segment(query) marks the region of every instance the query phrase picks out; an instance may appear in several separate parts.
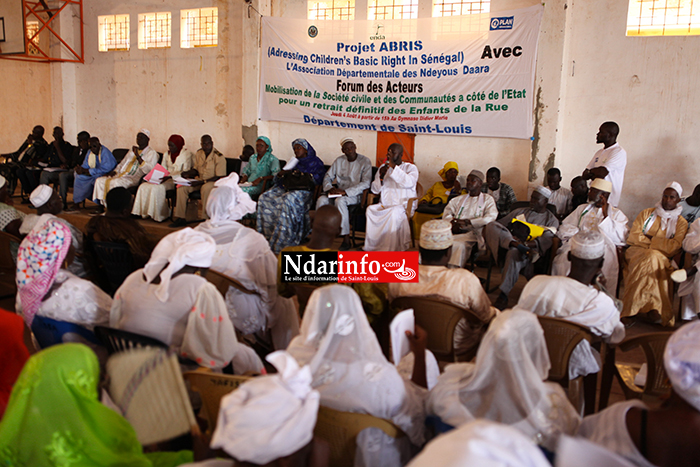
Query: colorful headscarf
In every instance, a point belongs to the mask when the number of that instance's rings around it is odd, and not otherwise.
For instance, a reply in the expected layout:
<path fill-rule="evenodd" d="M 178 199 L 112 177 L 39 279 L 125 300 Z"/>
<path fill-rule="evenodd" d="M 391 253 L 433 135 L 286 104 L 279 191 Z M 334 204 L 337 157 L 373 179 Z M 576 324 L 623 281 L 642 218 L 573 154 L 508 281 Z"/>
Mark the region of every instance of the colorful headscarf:
<path fill-rule="evenodd" d="M 267 145 L 267 149 L 264 155 L 261 157 L 258 156 L 256 152 L 255 156 L 258 158 L 258 161 L 262 160 L 265 157 L 271 154 L 273 150 L 269 138 L 265 136 L 259 136 L 256 141 L 258 140 L 262 141 Z"/>
<path fill-rule="evenodd" d="M 168 143 L 172 142 L 177 148 L 177 152 L 170 152 L 171 161 L 174 163 L 176 159 L 180 153 L 185 144 L 184 138 L 181 136 L 176 134 L 172 134 L 168 140 Z"/>
<path fill-rule="evenodd" d="M 457 170 L 457 172 L 459 172 L 459 168 L 457 163 L 452 161 L 448 161 L 444 166 L 438 173 L 438 174 L 443 180 L 447 180 L 445 175 L 448 170 L 453 169 Z"/>
<path fill-rule="evenodd" d="M 298 163 L 294 168 L 303 173 L 308 173 L 312 174 L 315 183 L 319 186 L 322 182 L 325 174 L 325 169 L 323 163 L 320 158 L 318 158 L 315 150 L 311 144 L 306 139 L 298 138 L 292 142 L 292 149 L 296 145 L 300 145 L 307 150 L 307 156 L 301 159 L 298 159 Z"/>
<path fill-rule="evenodd" d="M 24 319 L 28 327 L 30 327 L 44 297 L 51 287 L 71 245 L 71 233 L 68 227 L 57 219 L 53 218 L 43 223 L 39 223 L 34 227 L 20 244 L 17 258 L 16 281 Z"/>
<path fill-rule="evenodd" d="M 24 324 L 22 319 L 15 313 L 0 309 L 0 335 L 3 336 L 0 340 L 0 352 L 3 362 L 0 366 L 0 418 L 1 420 L 6 407 L 13 387 L 22 369 L 30 355 L 24 343 Z"/>

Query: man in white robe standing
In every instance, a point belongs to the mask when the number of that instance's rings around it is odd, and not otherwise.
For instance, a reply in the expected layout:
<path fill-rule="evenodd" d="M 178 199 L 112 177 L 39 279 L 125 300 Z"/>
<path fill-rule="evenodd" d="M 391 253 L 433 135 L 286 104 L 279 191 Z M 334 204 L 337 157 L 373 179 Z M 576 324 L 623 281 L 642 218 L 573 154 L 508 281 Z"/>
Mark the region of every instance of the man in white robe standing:
<path fill-rule="evenodd" d="M 596 287 L 596 282 L 605 261 L 604 255 L 607 250 L 605 236 L 597 230 L 581 231 L 571 239 L 568 256 L 572 264 L 571 273 L 566 277 L 539 275 L 531 279 L 524 288 L 515 308 L 525 309 L 540 316 L 560 318 L 589 328 L 594 335 L 601 337 L 610 343 L 619 343 L 625 336 L 625 327 L 620 321 L 620 313 L 613 299 L 603 291 Z M 600 371 L 600 354 L 584 339 L 574 348 L 569 365 L 569 379 Z"/>
<path fill-rule="evenodd" d="M 367 157 L 356 152 L 356 144 L 352 138 L 343 138 L 340 143 L 344 155 L 337 158 L 326 173 L 323 182 L 323 188 L 324 194 L 319 197 L 316 203 L 317 208 L 329 204 L 336 205 L 341 215 L 341 234 L 343 241 L 339 249 L 340 251 L 348 250 L 352 246 L 349 238 L 350 226 L 348 207 L 360 203 L 362 192 L 370 187 L 372 171 L 372 163 Z"/>
<path fill-rule="evenodd" d="M 619 126 L 614 122 L 605 122 L 600 127 L 596 137 L 596 143 L 600 144 L 604 144 L 604 148 L 597 151 L 592 159 L 582 174 L 583 178 L 587 180 L 602 178 L 612 183 L 612 189 L 609 201 L 613 206 L 617 207 L 619 203 L 624 179 L 624 172 L 626 167 L 627 157 L 626 151 L 616 142 L 619 131 Z"/>
<path fill-rule="evenodd" d="M 619 274 L 619 267 L 617 253 L 617 246 L 624 246 L 629 233 L 628 219 L 623 212 L 609 204 L 608 200 L 612 187 L 611 182 L 603 179 L 595 179 L 591 184 L 588 196 L 589 202 L 579 206 L 568 216 L 564 219 L 556 235 L 563 241 L 552 264 L 552 275 L 564 276 L 569 274 L 571 265 L 568 259 L 568 253 L 571 247 L 570 239 L 580 231 L 587 231 L 594 230 L 602 233 L 605 240 L 605 263 L 602 270 L 611 291 L 615 291 Z"/>
<path fill-rule="evenodd" d="M 105 176 L 96 179 L 93 194 L 93 201 L 100 206 L 97 212 L 104 212 L 104 202 L 106 195 L 111 188 L 119 187 L 123 187 L 127 188 L 138 185 L 142 177 L 148 174 L 155 166 L 158 162 L 159 158 L 159 154 L 149 146 L 150 138 L 150 131 L 146 129 L 141 129 L 137 135 L 137 145 L 132 148 L 118 165 L 110 172 Z"/>
<path fill-rule="evenodd" d="M 480 191 L 485 179 L 483 172 L 476 170 L 472 170 L 466 179 L 467 194 L 456 197 L 449 202 L 443 213 L 443 219 L 452 223 L 453 242 L 452 251 L 449 263 L 450 267 L 460 268 L 464 267 L 472 251 L 473 246 L 477 244 L 480 251 L 485 251 L 485 244 L 482 234 L 483 227 L 487 224 L 496 220 L 498 215 L 498 210 L 494 198 Z"/>
<path fill-rule="evenodd" d="M 410 247 L 411 243 L 410 227 L 406 211 L 408 200 L 416 197 L 416 187 L 420 173 L 414 164 L 402 161 L 403 147 L 397 142 L 388 147 L 386 163 L 379 169 L 371 186 L 372 192 L 381 196 L 380 203 L 368 207 L 366 213 L 367 221 L 364 251 L 405 251 Z"/>

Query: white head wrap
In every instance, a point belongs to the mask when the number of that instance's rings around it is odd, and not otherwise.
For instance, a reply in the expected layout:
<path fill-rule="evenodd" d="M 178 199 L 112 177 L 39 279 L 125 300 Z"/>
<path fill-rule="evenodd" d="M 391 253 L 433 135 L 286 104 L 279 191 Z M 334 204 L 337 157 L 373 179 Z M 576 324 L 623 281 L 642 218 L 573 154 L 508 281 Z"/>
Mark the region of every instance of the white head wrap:
<path fill-rule="evenodd" d="M 697 410 L 700 411 L 700 320 L 684 325 L 674 332 L 667 343 L 664 355 L 664 365 L 674 391 Z"/>
<path fill-rule="evenodd" d="M 414 413 L 409 417 L 403 410 L 410 404 L 404 383 L 396 368 L 385 357 L 365 314 L 360 298 L 352 288 L 341 285 L 330 285 L 316 289 L 310 297 L 302 322 L 300 334 L 291 341 L 287 350 L 302 366 L 308 364 L 313 375 L 313 387 L 319 391 L 324 405 L 336 410 L 365 413 L 390 420 L 402 429 L 415 445 L 421 445 L 424 441 L 424 423 L 414 423 L 413 419 L 424 418 L 424 413 Z M 422 412 L 423 403 L 416 410 Z"/>
<path fill-rule="evenodd" d="M 51 197 L 53 193 L 53 189 L 48 185 L 43 184 L 35 188 L 30 195 L 30 201 L 35 208 L 39 208 L 47 203 Z"/>
<path fill-rule="evenodd" d="M 263 465 L 296 452 L 311 442 L 318 412 L 320 396 L 318 392 L 311 387 L 312 378 L 311 369 L 307 365 L 300 369 L 293 357 L 284 351 L 277 351 L 267 356 L 267 360 L 275 366 L 279 373 L 269 376 L 257 377 L 245 383 L 222 399 L 217 426 L 212 438 L 211 447 L 215 449 L 222 449 L 237 460 Z"/>
<path fill-rule="evenodd" d="M 177 272 L 185 266 L 208 268 L 211 264 L 216 248 L 216 243 L 211 236 L 203 232 L 196 231 L 189 227 L 167 235 L 162 239 L 155 248 L 148 263 L 144 267 L 144 274 L 149 284 L 158 276 L 160 276 L 160 283 L 157 288 L 155 295 L 162 302 L 167 301 L 169 296 L 169 285 L 172 275 Z"/>
<path fill-rule="evenodd" d="M 140 131 L 139 129 L 139 133 L 141 133 L 148 137 L 150 139 L 151 132 L 147 129 L 143 128 Z"/>
<path fill-rule="evenodd" d="M 482 418 L 514 426 L 531 438 L 551 449 L 555 448 L 557 438 L 562 432 L 572 434 L 577 428 L 579 418 L 562 389 L 554 384 L 544 382 L 548 376 L 550 361 L 543 331 L 535 314 L 526 310 L 512 309 L 500 313 L 491 323 L 478 349 L 475 364 L 455 364 L 448 366 L 437 384 L 429 393 L 428 412 L 438 416 L 446 423 L 457 426 Z"/>
<path fill-rule="evenodd" d="M 552 193 L 550 189 L 544 186 L 537 186 L 535 190 L 546 198 L 548 199 L 550 198 Z"/>
<path fill-rule="evenodd" d="M 669 183 L 668 183 L 665 188 L 670 188 L 674 189 L 677 193 L 679 198 L 681 197 L 683 192 L 682 187 L 679 182 L 673 181 Z"/>
<path fill-rule="evenodd" d="M 605 253 L 605 241 L 603 236 L 598 230 L 591 230 L 587 231 L 581 231 L 574 235 L 571 240 L 571 254 L 576 257 L 585 260 L 602 258 Z"/>
<path fill-rule="evenodd" d="M 348 142 L 353 142 L 354 144 L 354 139 L 350 137 L 345 137 L 340 140 L 341 149 L 343 145 Z"/>
<path fill-rule="evenodd" d="M 234 172 L 227 177 L 220 179 L 215 182 L 215 188 L 211 193 L 208 199 L 206 208 L 212 225 L 217 226 L 226 221 L 236 221 L 241 219 L 247 214 L 252 213 L 256 211 L 256 203 L 238 186 L 239 176 Z"/>
<path fill-rule="evenodd" d="M 427 222 L 421 227 L 420 240 L 420 246 L 425 249 L 432 250 L 443 250 L 449 248 L 453 243 L 452 227 L 450 221 L 434 219 Z"/>
<path fill-rule="evenodd" d="M 602 178 L 595 178 L 591 183 L 590 187 L 598 190 L 604 192 L 610 193 L 612 190 L 612 182 L 609 181 Z"/>
<path fill-rule="evenodd" d="M 1 188 L 6 185 L 6 180 L 1 174 L 0 176 L 0 188 Z"/>
<path fill-rule="evenodd" d="M 478 420 L 467 424 L 438 437 L 429 443 L 423 450 L 408 466 L 413 467 L 457 467 L 468 466 L 491 467 L 552 467 L 536 444 L 516 429 L 505 425 L 486 420 Z"/>

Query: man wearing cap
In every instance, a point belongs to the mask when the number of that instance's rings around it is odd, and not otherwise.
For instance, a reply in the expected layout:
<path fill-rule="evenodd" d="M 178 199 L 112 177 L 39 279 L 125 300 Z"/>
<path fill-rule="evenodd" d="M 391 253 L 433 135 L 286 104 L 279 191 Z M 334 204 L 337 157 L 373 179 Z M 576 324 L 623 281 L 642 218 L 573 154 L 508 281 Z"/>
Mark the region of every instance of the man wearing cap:
<path fill-rule="evenodd" d="M 419 247 L 421 259 L 418 283 L 390 283 L 388 287 L 388 300 L 400 297 L 409 297 L 416 296 L 438 298 L 469 310 L 484 324 L 476 327 L 463 318 L 458 322 L 454 336 L 455 353 L 460 357 L 477 347 L 488 324 L 498 311 L 490 306 L 490 302 L 478 278 L 466 269 L 449 269 L 447 265 L 453 255 L 451 250 L 455 245 L 452 232 L 453 226 L 450 221 L 434 219 L 422 224 Z"/>
<path fill-rule="evenodd" d="M 68 212 L 76 212 L 80 209 L 78 205 L 93 194 L 95 180 L 112 171 L 117 164 L 116 160 L 109 149 L 102 145 L 98 137 L 89 137 L 89 151 L 85 156 L 81 164 L 75 167 L 75 171 L 73 195 L 73 204 L 71 208 Z"/>
<path fill-rule="evenodd" d="M 30 194 L 30 202 L 37 210 L 37 214 L 30 214 L 25 217 L 19 229 L 20 234 L 26 235 L 38 224 L 42 224 L 49 219 L 55 219 L 66 225 L 71 230 L 71 243 L 75 251 L 75 257 L 72 263 L 68 266 L 67 270 L 79 277 L 84 278 L 88 276 L 83 253 L 83 235 L 81 231 L 65 219 L 56 216 L 62 212 L 62 201 L 57 192 L 48 185 L 41 184 Z"/>
<path fill-rule="evenodd" d="M 380 202 L 367 208 L 366 212 L 367 224 L 364 251 L 405 251 L 411 246 L 410 226 L 406 212 L 408 200 L 415 197 L 419 174 L 417 167 L 413 164 L 402 161 L 404 147 L 397 143 L 393 143 L 388 148 L 386 161 L 379 169 L 371 186 L 372 192 L 381 196 Z M 409 214 L 413 215 L 414 206 Z"/>
<path fill-rule="evenodd" d="M 619 311 L 611 297 L 596 287 L 596 278 L 600 274 L 607 248 L 605 236 L 597 230 L 580 231 L 570 239 L 567 257 L 571 264 L 571 272 L 567 277 L 540 275 L 534 277 L 528 282 L 523 290 L 516 307 L 530 311 L 540 316 L 561 318 L 589 328 L 593 334 L 600 336 L 610 343 L 619 343 L 625 336 L 624 325 L 620 322 Z M 574 350 L 569 365 L 569 379 L 600 371 L 600 355 L 586 340 L 582 340 Z"/>
<path fill-rule="evenodd" d="M 323 188 L 324 194 L 317 199 L 317 208 L 329 204 L 334 204 L 338 209 L 342 217 L 341 228 L 341 234 L 343 241 L 339 249 L 342 251 L 350 249 L 351 243 L 349 238 L 350 224 L 348 206 L 360 204 L 362 192 L 370 187 L 372 170 L 370 161 L 367 157 L 356 152 L 356 144 L 352 138 L 346 137 L 340 141 L 341 148 L 343 155 L 337 158 L 326 173 L 323 182 Z"/>
<path fill-rule="evenodd" d="M 155 166 L 158 162 L 159 156 L 157 152 L 149 146 L 150 136 L 150 131 L 146 129 L 141 129 L 136 137 L 137 145 L 133 146 L 124 158 L 116 167 L 113 171 L 109 172 L 106 176 L 98 178 L 95 182 L 93 194 L 93 201 L 99 205 L 98 212 L 104 212 L 104 200 L 109 189 L 119 186 L 127 188 L 138 185 L 142 177 L 148 174 Z"/>
<path fill-rule="evenodd" d="M 617 247 L 624 246 L 629 232 L 628 219 L 623 212 L 609 204 L 608 200 L 612 186 L 611 182 L 603 179 L 595 179 L 591 184 L 588 197 L 588 203 L 579 206 L 568 216 L 563 221 L 557 233 L 562 243 L 553 262 L 552 275 L 564 276 L 569 274 L 571 265 L 568 259 L 568 254 L 571 248 L 570 239 L 580 231 L 598 231 L 602 233 L 605 241 L 605 261 L 602 270 L 611 291 L 615 291 L 618 281 L 619 269 L 617 253 Z"/>
<path fill-rule="evenodd" d="M 627 159 L 626 151 L 617 143 L 617 137 L 619 133 L 619 126 L 614 122 L 611 121 L 602 123 L 596 136 L 596 143 L 605 145 L 603 149 L 598 150 L 582 174 L 582 177 L 588 180 L 603 178 L 612 183 L 612 189 L 609 201 L 613 206 L 617 207 L 619 203 L 622 190 Z"/>
<path fill-rule="evenodd" d="M 535 274 L 533 264 L 551 248 L 554 235 L 559 225 L 555 215 L 547 209 L 548 200 L 552 191 L 543 186 L 538 186 L 532 194 L 529 207 L 515 209 L 506 216 L 485 226 L 483 233 L 485 242 L 497 264 L 499 263 L 499 249 L 507 250 L 502 275 L 502 280 L 499 297 L 493 305 L 502 310 L 508 306 L 508 295 L 516 283 L 521 272 L 529 279 Z M 530 240 L 515 237 L 508 228 L 516 219 L 544 229 L 540 235 Z"/>
<path fill-rule="evenodd" d="M 486 248 L 482 234 L 483 227 L 487 224 L 496 220 L 498 216 L 498 211 L 495 200 L 490 196 L 482 192 L 482 186 L 485 178 L 483 172 L 476 170 L 472 170 L 466 179 L 466 187 L 467 193 L 451 200 L 447 205 L 443 213 L 443 219 L 451 222 L 454 239 L 449 266 L 459 268 L 464 267 L 472 251 L 473 245 L 478 244 L 478 249 L 482 251 Z"/>

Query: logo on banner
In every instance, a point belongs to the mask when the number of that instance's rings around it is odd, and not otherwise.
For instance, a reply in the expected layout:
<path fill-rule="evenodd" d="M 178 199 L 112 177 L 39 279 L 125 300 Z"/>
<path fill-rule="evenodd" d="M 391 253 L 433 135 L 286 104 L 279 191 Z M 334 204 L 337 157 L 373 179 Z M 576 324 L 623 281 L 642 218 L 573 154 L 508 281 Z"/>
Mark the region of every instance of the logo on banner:
<path fill-rule="evenodd" d="M 384 28 L 384 26 L 379 24 L 377 25 L 376 26 L 376 30 L 375 34 L 369 37 L 369 40 L 375 41 L 376 40 L 385 40 L 386 38 L 384 35 L 380 34 L 380 30 Z"/>
<path fill-rule="evenodd" d="M 318 35 L 318 30 L 316 26 L 313 25 L 308 28 L 308 33 L 309 37 L 314 38 Z"/>
<path fill-rule="evenodd" d="M 509 30 L 513 28 L 514 16 L 508 17 L 495 17 L 491 19 L 490 26 L 490 30 Z"/>
<path fill-rule="evenodd" d="M 303 282 L 320 283 L 379 283 L 402 282 L 418 282 L 418 274 L 419 252 L 297 252 L 281 252 L 282 269 L 281 280 L 285 283 Z"/>

